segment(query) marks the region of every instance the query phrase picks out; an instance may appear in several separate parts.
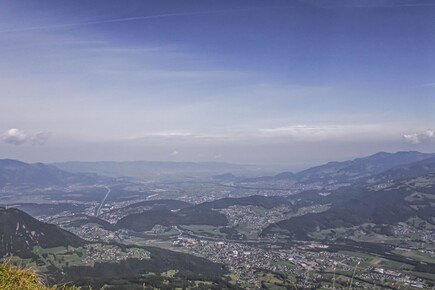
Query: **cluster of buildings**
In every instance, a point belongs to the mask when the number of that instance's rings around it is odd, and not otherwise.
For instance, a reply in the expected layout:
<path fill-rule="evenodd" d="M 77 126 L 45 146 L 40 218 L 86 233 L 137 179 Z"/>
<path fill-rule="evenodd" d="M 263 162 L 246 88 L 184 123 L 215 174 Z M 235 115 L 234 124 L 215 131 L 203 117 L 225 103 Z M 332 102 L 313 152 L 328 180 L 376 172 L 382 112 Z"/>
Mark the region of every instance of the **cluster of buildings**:
<path fill-rule="evenodd" d="M 85 252 L 83 256 L 83 262 L 87 264 L 93 264 L 96 262 L 118 262 L 129 258 L 144 259 L 150 259 L 150 253 L 144 249 L 136 248 L 128 248 L 124 250 L 117 246 L 96 244 L 97 245 L 89 245 L 85 246 Z"/>
<path fill-rule="evenodd" d="M 393 231 L 393 235 L 400 238 L 404 240 L 416 240 L 416 238 L 419 238 L 422 242 L 431 244 L 435 244 L 435 231 L 433 230 L 416 229 L 415 227 L 412 227 L 404 223 L 399 223 L 399 224 L 392 227 Z"/>
<path fill-rule="evenodd" d="M 285 215 L 291 211 L 289 206 L 284 205 L 267 210 L 262 209 L 264 208 L 258 208 L 250 206 L 231 206 L 225 209 L 222 209 L 221 212 L 228 218 L 230 226 L 235 227 L 245 225 L 249 225 L 249 228 L 258 233 L 269 225 L 279 221 L 285 219 Z M 262 210 L 261 215 L 256 211 Z"/>
<path fill-rule="evenodd" d="M 337 266 L 337 254 L 324 251 L 319 251 L 319 249 L 326 249 L 327 245 L 317 244 L 310 244 L 306 246 L 294 247 L 287 249 L 274 249 L 253 243 L 249 243 L 228 241 L 206 240 L 180 236 L 173 243 L 174 246 L 181 246 L 186 248 L 198 255 L 205 256 L 215 262 L 222 263 L 228 265 L 232 273 L 236 274 L 237 279 L 259 286 L 261 280 L 257 273 L 264 271 L 274 273 L 283 273 L 287 276 L 297 277 L 300 282 L 306 287 L 313 286 L 315 282 L 316 275 L 306 276 L 305 273 L 328 269 Z M 342 263 L 346 270 L 352 270 L 352 264 L 355 261 L 347 260 L 348 264 Z M 339 254 L 344 260 L 350 258 Z"/>
<path fill-rule="evenodd" d="M 430 287 L 420 278 L 412 277 L 399 272 L 382 268 L 369 267 L 358 273 L 357 277 L 362 279 L 376 282 L 381 283 L 385 283 L 385 281 L 389 281 L 396 284 L 399 283 L 407 287 L 413 287 L 419 289 L 427 289 Z"/>
<path fill-rule="evenodd" d="M 285 254 L 270 250 L 252 246 L 248 244 L 225 241 L 203 240 L 201 239 L 187 238 L 180 236 L 173 244 L 177 246 L 181 246 L 186 248 L 198 255 L 205 256 L 214 262 L 220 263 L 228 265 L 232 273 L 233 273 L 242 281 L 250 283 L 258 286 L 259 281 L 256 276 L 257 270 L 262 270 L 286 272 L 292 271 L 290 264 L 279 264 L 278 262 L 289 258 Z"/>
<path fill-rule="evenodd" d="M 327 251 L 328 246 L 320 243 L 311 243 L 284 249 L 275 249 L 259 244 L 242 242 L 211 240 L 180 236 L 173 242 L 173 246 L 181 246 L 198 255 L 206 257 L 212 261 L 228 265 L 232 273 L 236 274 L 235 279 L 239 281 L 247 282 L 257 287 L 261 287 L 261 277 L 259 273 L 266 271 L 272 273 L 283 273 L 286 277 L 296 277 L 298 287 L 306 288 L 319 286 L 321 281 L 325 281 L 325 277 L 319 273 L 340 273 L 346 273 L 351 276 L 355 271 L 355 286 L 371 285 L 371 283 L 383 283 L 389 281 L 420 289 L 425 289 L 430 286 L 422 279 L 391 270 L 364 265 L 365 259 L 343 253 Z"/>

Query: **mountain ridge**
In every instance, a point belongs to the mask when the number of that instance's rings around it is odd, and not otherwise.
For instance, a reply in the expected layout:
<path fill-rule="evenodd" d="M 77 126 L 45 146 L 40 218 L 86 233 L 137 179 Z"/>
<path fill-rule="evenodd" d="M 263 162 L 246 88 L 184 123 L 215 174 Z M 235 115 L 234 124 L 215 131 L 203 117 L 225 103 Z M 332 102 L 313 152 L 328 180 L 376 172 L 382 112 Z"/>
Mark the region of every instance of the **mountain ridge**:
<path fill-rule="evenodd" d="M 73 234 L 54 225 L 45 223 L 37 220 L 21 210 L 14 208 L 0 208 L 0 256 L 3 256 L 11 254 L 18 255 L 29 255 L 34 246 L 40 246 L 44 248 L 51 248 L 59 246 L 65 246 L 69 245 L 74 246 L 80 246 L 85 244 L 87 242 Z"/>
<path fill-rule="evenodd" d="M 324 164 L 308 168 L 297 173 L 287 172 L 283 172 L 273 176 L 263 176 L 252 178 L 243 179 L 242 182 L 275 182 L 284 181 L 296 183 L 316 183 L 320 184 L 353 183 L 370 176 L 375 175 L 401 165 L 409 164 L 431 158 L 435 158 L 435 153 L 423 153 L 416 151 L 399 151 L 394 153 L 380 152 L 364 157 L 343 161 L 331 161 Z"/>
<path fill-rule="evenodd" d="M 300 239 L 307 239 L 310 232 L 327 229 L 357 226 L 367 223 L 392 225 L 416 217 L 430 224 L 435 225 L 434 215 L 435 209 L 430 201 L 434 198 L 435 180 L 435 158 L 431 158 L 403 165 L 371 177 L 367 180 L 349 187 L 345 187 L 335 190 L 325 197 L 321 197 L 314 192 L 310 192 L 310 198 L 325 199 L 332 203 L 330 209 L 320 213 L 312 213 L 287 219 L 271 225 L 263 231 L 263 235 L 267 235 L 277 230 L 283 230 L 288 232 L 290 236 Z M 303 192 L 297 196 L 304 196 Z M 407 174 L 396 174 L 404 172 Z M 392 179 L 393 175 L 397 179 Z"/>
<path fill-rule="evenodd" d="M 80 183 L 81 184 L 95 184 L 105 179 L 95 174 L 83 173 L 72 173 L 64 171 L 54 166 L 41 163 L 26 163 L 21 161 L 10 159 L 0 159 L 0 186 L 64 186 L 68 184 Z"/>

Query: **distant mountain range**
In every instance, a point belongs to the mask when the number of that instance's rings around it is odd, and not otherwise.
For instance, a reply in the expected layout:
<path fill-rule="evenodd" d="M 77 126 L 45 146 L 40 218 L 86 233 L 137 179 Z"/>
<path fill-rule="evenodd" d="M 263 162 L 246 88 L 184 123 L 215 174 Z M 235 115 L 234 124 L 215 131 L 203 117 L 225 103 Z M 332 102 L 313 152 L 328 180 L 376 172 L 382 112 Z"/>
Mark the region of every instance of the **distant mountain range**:
<path fill-rule="evenodd" d="M 62 226 L 78 228 L 92 224 L 108 231 L 115 231 L 126 229 L 140 232 L 152 230 L 156 225 L 167 226 L 179 226 L 178 230 L 196 235 L 194 228 L 201 228 L 198 235 L 209 235 L 202 228 L 207 229 L 211 227 L 182 227 L 186 225 L 199 225 L 212 226 L 216 232 L 227 239 L 247 239 L 246 229 L 233 224 L 234 209 L 250 218 L 250 211 L 255 212 L 254 218 L 264 214 L 255 235 L 261 230 L 260 241 L 266 243 L 276 238 L 278 242 L 300 240 L 321 240 L 328 244 L 356 241 L 367 233 L 382 238 L 396 235 L 391 233 L 405 223 L 411 228 L 424 233 L 420 239 L 426 238 L 426 233 L 435 229 L 435 155 L 412 151 L 392 153 L 378 153 L 367 157 L 341 162 L 332 162 L 296 173 L 284 172 L 277 175 L 261 176 L 254 178 L 241 177 L 228 171 L 224 164 L 177 164 L 155 163 L 156 175 L 169 173 L 191 174 L 205 169 L 205 176 L 214 178 L 212 185 L 229 182 L 228 187 L 241 188 L 240 183 L 250 183 L 248 189 L 262 188 L 257 183 L 295 184 L 302 189 L 307 185 L 313 185 L 310 190 L 287 196 L 253 196 L 224 198 L 198 204 L 169 199 L 141 201 L 108 211 L 101 215 L 102 219 L 81 214 L 75 214 L 63 222 Z M 213 263 L 202 258 L 151 247 L 139 247 L 150 253 L 150 258 L 141 260 L 133 258 L 115 262 L 98 262 L 93 266 L 83 265 L 64 267 L 49 266 L 51 273 L 64 273 L 68 279 L 87 285 L 102 287 L 110 281 L 116 286 L 121 277 L 126 283 L 140 287 L 145 280 L 148 284 L 152 279 L 142 273 L 162 273 L 176 268 L 181 274 L 170 279 L 183 279 L 188 275 L 200 280 L 208 277 L 225 288 L 227 284 L 219 278 L 228 273 L 222 265 Z M 14 255 L 42 262 L 37 251 L 32 250 L 36 246 L 56 251 L 56 247 L 95 247 L 90 243 L 59 227 L 36 220 L 23 211 L 37 215 L 53 215 L 84 208 L 85 203 L 70 204 L 62 202 L 57 204 L 16 203 L 20 209 L 0 207 L 0 257 Z M 14 160 L 0 160 L 0 188 L 10 186 L 63 186 L 71 184 L 93 184 L 114 180 L 91 173 L 69 172 L 51 165 L 29 164 Z M 116 215 L 118 222 L 112 225 L 103 218 Z M 254 206 L 246 211 L 236 207 L 228 211 L 221 211 L 234 206 Z M 120 167 L 109 167 L 107 171 L 121 174 Z M 114 243 L 111 245 L 125 249 L 135 246 Z M 151 170 L 152 163 L 138 166 L 144 170 Z M 133 170 L 133 172 L 144 174 L 148 171 Z M 129 199 L 120 189 L 117 193 Z M 433 268 L 433 264 L 426 264 Z"/>
<path fill-rule="evenodd" d="M 380 152 L 370 156 L 362 158 L 358 158 L 350 161 L 338 162 L 331 162 L 321 166 L 314 167 L 296 174 L 296 179 L 300 182 L 314 182 L 333 183 L 346 182 L 344 183 L 354 182 L 369 176 L 375 175 L 395 167 L 398 166 L 412 163 L 426 159 L 434 158 L 435 154 L 422 153 L 415 151 L 410 151 L 406 152 L 402 152 L 392 153 Z"/>
<path fill-rule="evenodd" d="M 103 178 L 95 174 L 83 173 L 70 173 L 53 166 L 40 163 L 30 164 L 15 160 L 7 159 L 0 159 L 0 186 L 51 186 L 55 185 L 62 186 L 69 184 L 97 184 L 103 180 L 107 180 L 107 178 Z"/>
<path fill-rule="evenodd" d="M 415 151 L 391 153 L 380 152 L 370 156 L 342 162 L 330 162 L 326 164 L 310 168 L 306 170 L 294 174 L 290 172 L 284 172 L 274 176 L 267 176 L 245 179 L 241 182 L 276 182 L 285 181 L 299 183 L 328 185 L 326 184 L 349 183 L 353 183 L 368 177 L 381 173 L 399 166 L 409 164 L 428 159 L 435 158 L 435 154 L 422 153 Z"/>
<path fill-rule="evenodd" d="M 249 165 L 243 165 L 219 162 L 168 162 L 146 161 L 128 161 L 124 162 L 105 161 L 101 162 L 70 162 L 54 163 L 53 165 L 60 169 L 70 172 L 75 173 L 83 172 L 88 173 L 94 173 L 105 176 L 114 177 L 131 177 L 140 179 L 147 178 L 184 177 L 209 176 L 219 174 L 230 171 L 243 174 L 250 171 L 251 174 L 260 174 L 266 171 L 257 166 Z"/>
<path fill-rule="evenodd" d="M 307 214 L 290 218 L 271 225 L 263 231 L 263 236 L 281 230 L 288 232 L 290 237 L 307 238 L 310 232 L 326 229 L 357 226 L 365 223 L 382 224 L 394 224 L 415 217 L 431 224 L 435 223 L 432 218 L 435 214 L 430 197 L 432 198 L 435 181 L 435 155 L 412 151 L 408 152 L 386 153 L 382 152 L 367 157 L 341 162 L 332 162 L 296 173 L 284 172 L 277 175 L 246 179 L 242 182 L 288 182 L 327 185 L 332 183 L 345 185 L 324 195 L 318 189 L 287 197 L 273 197 L 255 196 L 236 198 L 226 198 L 195 205 L 175 200 L 145 201 L 118 209 L 118 216 L 122 216 L 116 226 L 137 231 L 149 231 L 156 225 L 170 226 L 195 224 L 200 225 L 227 226 L 228 222 L 225 216 L 217 210 L 227 208 L 234 205 L 244 206 L 251 205 L 270 209 L 284 204 L 295 209 L 316 204 L 327 204 L 331 207 L 324 212 Z M 65 184 L 72 182 L 88 182 L 99 180 L 99 176 L 77 173 L 68 173 L 53 166 L 41 164 L 29 164 L 12 160 L 0 160 L 0 184 L 31 185 Z M 238 178 L 232 174 L 222 174 L 213 177 L 218 180 L 233 180 Z M 185 168 L 186 164 L 176 164 L 156 163 L 156 166 Z M 198 168 L 204 165 L 190 164 L 188 165 Z M 206 165 L 220 168 L 221 164 Z M 414 198 L 413 194 L 420 194 L 419 198 Z M 151 166 L 150 162 L 145 166 Z"/>
<path fill-rule="evenodd" d="M 264 176 L 252 178 L 246 178 L 239 180 L 242 182 L 248 183 L 257 182 L 276 182 L 287 181 L 287 182 L 291 181 L 295 181 L 295 174 L 291 172 L 283 172 L 273 176 Z"/>
<path fill-rule="evenodd" d="M 0 257 L 12 254 L 22 256 L 30 255 L 31 251 L 34 246 L 40 246 L 44 248 L 51 248 L 61 246 L 74 246 L 76 247 L 85 244 L 85 241 L 71 233 L 62 229 L 57 226 L 41 222 L 22 211 L 14 208 L 0 208 Z"/>
<path fill-rule="evenodd" d="M 352 183 L 394 168 L 398 166 L 428 159 L 435 158 L 435 154 L 430 154 L 411 151 L 407 152 L 388 153 L 382 152 L 367 157 L 341 162 L 331 162 L 296 173 L 284 172 L 271 176 L 263 176 L 246 178 L 233 174 L 249 172 L 251 174 L 264 171 L 259 167 L 248 165 L 240 165 L 227 163 L 209 162 L 200 163 L 188 162 L 149 162 L 145 161 L 119 162 L 67 162 L 48 165 L 40 163 L 30 164 L 15 160 L 7 159 L 0 159 L 0 186 L 38 186 L 80 184 L 94 184 L 104 181 L 108 181 L 112 177 L 155 178 L 160 178 L 181 176 L 193 178 L 211 176 L 216 180 L 222 182 L 240 182 L 244 183 L 267 182 L 285 182 L 313 184 L 323 184 Z"/>

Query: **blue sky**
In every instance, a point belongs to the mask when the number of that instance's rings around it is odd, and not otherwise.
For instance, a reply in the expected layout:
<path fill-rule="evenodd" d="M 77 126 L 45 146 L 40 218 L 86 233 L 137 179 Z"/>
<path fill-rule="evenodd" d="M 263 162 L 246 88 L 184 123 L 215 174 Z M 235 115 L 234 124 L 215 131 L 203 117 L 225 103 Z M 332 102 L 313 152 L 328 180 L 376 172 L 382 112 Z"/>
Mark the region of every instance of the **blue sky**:
<path fill-rule="evenodd" d="M 4 157 L 33 161 L 92 160 L 127 160 L 224 161 L 244 163 L 274 164 L 296 169 L 330 160 L 340 160 L 383 151 L 411 150 L 434 151 L 435 35 L 435 3 L 431 1 L 372 0 L 240 1 L 0 1 L 0 129 L 2 133 L 0 151 Z"/>

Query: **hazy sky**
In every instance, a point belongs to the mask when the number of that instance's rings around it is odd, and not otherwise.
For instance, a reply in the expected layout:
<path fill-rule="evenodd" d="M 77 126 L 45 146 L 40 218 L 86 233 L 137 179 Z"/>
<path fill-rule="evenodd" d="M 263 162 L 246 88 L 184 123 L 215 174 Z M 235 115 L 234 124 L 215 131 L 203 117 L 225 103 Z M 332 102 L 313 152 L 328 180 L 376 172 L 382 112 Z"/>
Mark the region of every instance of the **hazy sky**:
<path fill-rule="evenodd" d="M 435 152 L 435 2 L 428 0 L 323 0 L 287 1 L 223 0 L 174 1 L 44 0 L 36 1 L 0 0 L 0 158 L 14 158 L 26 161 L 113 160 L 225 161 L 243 163 L 280 164 L 292 169 L 331 160 L 341 160 L 382 151 L 415 150 Z"/>

